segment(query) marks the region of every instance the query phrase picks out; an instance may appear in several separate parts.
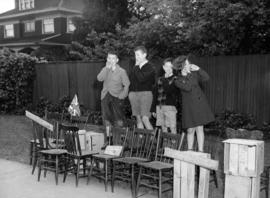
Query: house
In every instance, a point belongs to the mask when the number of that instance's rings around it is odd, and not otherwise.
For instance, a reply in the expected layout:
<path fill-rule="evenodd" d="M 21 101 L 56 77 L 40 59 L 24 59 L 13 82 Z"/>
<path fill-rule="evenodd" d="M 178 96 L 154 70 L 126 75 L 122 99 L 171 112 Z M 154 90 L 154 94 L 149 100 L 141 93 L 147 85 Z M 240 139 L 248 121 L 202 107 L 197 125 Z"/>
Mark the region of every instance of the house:
<path fill-rule="evenodd" d="M 82 17 L 83 10 L 86 6 L 86 0 L 15 0 L 15 8 L 0 15 L 0 47 L 8 47 L 16 51 L 27 50 L 33 50 L 43 45 L 46 46 L 64 46 L 70 44 L 72 32 L 76 29 L 72 19 L 75 17 Z"/>

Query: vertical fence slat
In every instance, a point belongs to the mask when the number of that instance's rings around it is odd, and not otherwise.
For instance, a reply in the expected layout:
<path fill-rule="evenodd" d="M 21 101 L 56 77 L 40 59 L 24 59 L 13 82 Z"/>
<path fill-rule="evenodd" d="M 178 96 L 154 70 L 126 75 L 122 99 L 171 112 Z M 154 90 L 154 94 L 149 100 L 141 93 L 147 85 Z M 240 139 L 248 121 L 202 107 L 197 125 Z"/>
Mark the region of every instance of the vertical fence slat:
<path fill-rule="evenodd" d="M 197 58 L 194 63 L 205 69 L 210 74 L 210 81 L 204 85 L 205 91 L 211 106 L 216 114 L 225 109 L 230 109 L 239 112 L 253 114 L 257 119 L 258 123 L 265 121 L 270 121 L 270 103 L 268 102 L 270 95 L 270 55 L 251 55 L 249 56 L 229 56 L 209 57 Z M 74 92 L 78 92 L 79 98 L 86 108 L 93 110 L 100 110 L 100 91 L 102 87 L 102 83 L 97 82 L 96 77 L 100 70 L 104 66 L 104 62 L 63 62 L 57 63 L 37 64 L 36 68 L 37 78 L 35 82 L 34 99 L 35 104 L 42 95 L 53 102 L 57 102 L 64 94 L 73 97 Z M 129 72 L 131 67 L 131 62 L 128 58 L 120 62 L 120 65 Z"/>

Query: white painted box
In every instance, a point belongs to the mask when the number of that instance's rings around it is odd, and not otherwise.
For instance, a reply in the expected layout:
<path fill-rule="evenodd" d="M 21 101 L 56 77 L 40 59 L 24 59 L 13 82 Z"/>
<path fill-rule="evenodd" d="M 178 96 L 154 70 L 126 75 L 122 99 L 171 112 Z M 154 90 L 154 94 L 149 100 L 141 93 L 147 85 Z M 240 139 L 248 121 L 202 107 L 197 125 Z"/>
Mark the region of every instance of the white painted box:
<path fill-rule="evenodd" d="M 230 139 L 223 141 L 224 143 L 224 173 L 229 175 L 240 176 L 253 177 L 257 177 L 263 172 L 264 166 L 264 143 L 265 142 L 256 140 L 238 139 Z"/>

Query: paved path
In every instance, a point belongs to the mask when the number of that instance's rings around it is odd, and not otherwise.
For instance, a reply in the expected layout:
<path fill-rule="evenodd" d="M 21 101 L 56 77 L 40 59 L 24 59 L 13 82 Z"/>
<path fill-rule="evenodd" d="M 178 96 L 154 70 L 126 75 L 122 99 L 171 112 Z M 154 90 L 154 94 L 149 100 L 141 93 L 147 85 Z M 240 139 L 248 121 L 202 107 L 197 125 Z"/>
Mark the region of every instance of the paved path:
<path fill-rule="evenodd" d="M 40 182 L 37 182 L 37 171 L 35 175 L 31 175 L 31 166 L 17 162 L 0 159 L 0 198 L 131 198 L 130 189 L 128 185 L 122 186 L 116 185 L 114 194 L 110 192 L 110 187 L 108 192 L 105 192 L 103 183 L 99 183 L 98 180 L 94 179 L 90 181 L 89 185 L 86 185 L 86 179 L 82 177 L 79 181 L 79 185 L 76 189 L 74 175 L 69 175 L 65 183 L 62 183 L 62 175 L 60 175 L 58 187 L 57 185 L 56 187 L 53 173 L 48 173 L 46 178 L 41 177 Z M 158 196 L 155 194 L 147 194 L 141 198 L 155 198 Z"/>

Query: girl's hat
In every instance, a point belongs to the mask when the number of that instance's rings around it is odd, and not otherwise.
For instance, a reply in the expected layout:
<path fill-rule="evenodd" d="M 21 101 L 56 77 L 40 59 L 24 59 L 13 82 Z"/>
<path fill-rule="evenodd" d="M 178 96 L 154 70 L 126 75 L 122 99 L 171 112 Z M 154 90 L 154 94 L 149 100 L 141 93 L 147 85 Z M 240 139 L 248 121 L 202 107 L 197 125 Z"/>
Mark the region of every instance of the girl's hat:
<path fill-rule="evenodd" d="M 181 70 L 183 67 L 185 62 L 188 58 L 189 57 L 185 55 L 181 55 L 179 56 L 173 60 L 172 64 L 173 64 L 175 70 Z"/>

